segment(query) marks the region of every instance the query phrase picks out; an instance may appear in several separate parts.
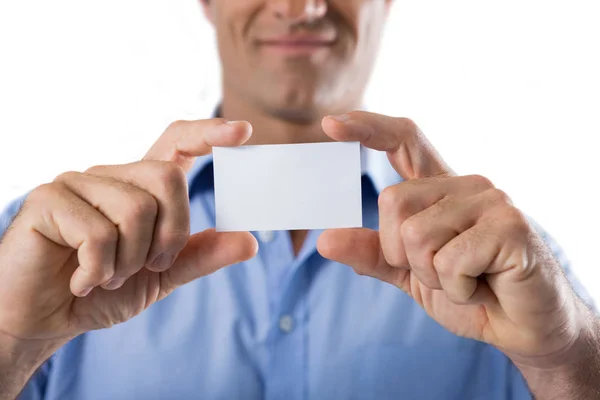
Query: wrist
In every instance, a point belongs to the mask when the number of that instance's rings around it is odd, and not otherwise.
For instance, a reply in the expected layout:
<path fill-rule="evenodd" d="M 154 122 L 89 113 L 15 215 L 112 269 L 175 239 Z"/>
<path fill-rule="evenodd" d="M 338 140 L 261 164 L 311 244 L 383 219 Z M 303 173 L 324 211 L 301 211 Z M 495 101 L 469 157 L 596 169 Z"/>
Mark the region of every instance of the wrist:
<path fill-rule="evenodd" d="M 32 340 L 24 340 L 16 338 L 4 333 L 0 332 L 0 368 L 5 365 L 17 363 L 22 364 L 35 363 L 39 360 L 43 361 L 52 355 L 53 350 L 56 346 L 56 343 L 52 341 Z"/>
<path fill-rule="evenodd" d="M 16 338 L 0 331 L 0 399 L 15 398 L 33 374 L 50 356 L 62 346 L 66 342 L 55 340 L 24 340 Z"/>
<path fill-rule="evenodd" d="M 582 326 L 577 336 L 569 346 L 559 353 L 537 360 L 514 358 L 512 359 L 523 375 L 536 399 L 553 399 L 572 400 L 600 398 L 600 321 L 587 308 L 582 317 Z"/>

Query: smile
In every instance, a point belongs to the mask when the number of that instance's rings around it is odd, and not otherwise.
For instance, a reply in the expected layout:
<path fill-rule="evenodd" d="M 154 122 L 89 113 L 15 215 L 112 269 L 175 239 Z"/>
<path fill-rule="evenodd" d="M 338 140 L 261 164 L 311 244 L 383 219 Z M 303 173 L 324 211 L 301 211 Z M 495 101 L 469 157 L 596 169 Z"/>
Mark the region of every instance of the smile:
<path fill-rule="evenodd" d="M 271 52 L 275 52 L 285 55 L 310 55 L 315 53 L 329 50 L 335 45 L 335 37 L 320 35 L 321 36 L 283 37 L 270 38 L 258 41 L 260 47 Z"/>

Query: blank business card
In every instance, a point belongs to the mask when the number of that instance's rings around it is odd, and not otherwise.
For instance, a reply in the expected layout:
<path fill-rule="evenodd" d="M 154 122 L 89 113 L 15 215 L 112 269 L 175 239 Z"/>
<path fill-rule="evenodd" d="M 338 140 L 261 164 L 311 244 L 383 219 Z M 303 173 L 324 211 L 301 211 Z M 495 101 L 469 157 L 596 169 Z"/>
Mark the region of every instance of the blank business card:
<path fill-rule="evenodd" d="M 356 142 L 333 142 L 323 143 L 229 147 L 213 147 L 216 214 L 216 231 L 256 231 L 362 227 L 360 144 Z"/>

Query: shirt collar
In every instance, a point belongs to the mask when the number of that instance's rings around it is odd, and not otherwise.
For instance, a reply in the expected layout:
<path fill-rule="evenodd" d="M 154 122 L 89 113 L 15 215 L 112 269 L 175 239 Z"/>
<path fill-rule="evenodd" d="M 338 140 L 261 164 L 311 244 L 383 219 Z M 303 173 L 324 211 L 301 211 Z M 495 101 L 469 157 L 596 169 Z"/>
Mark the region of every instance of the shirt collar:
<path fill-rule="evenodd" d="M 374 150 L 361 146 L 361 165 L 362 175 L 370 179 L 378 195 L 386 187 L 402 182 L 402 178 L 399 175 L 392 167 L 387 157 L 386 153 Z M 198 157 L 193 166 L 187 174 L 190 190 L 190 194 L 207 189 L 212 189 L 214 183 L 212 163 L 213 165 L 213 157 L 212 154 Z M 220 113 L 220 104 L 213 113 L 213 118 L 219 117 Z"/>

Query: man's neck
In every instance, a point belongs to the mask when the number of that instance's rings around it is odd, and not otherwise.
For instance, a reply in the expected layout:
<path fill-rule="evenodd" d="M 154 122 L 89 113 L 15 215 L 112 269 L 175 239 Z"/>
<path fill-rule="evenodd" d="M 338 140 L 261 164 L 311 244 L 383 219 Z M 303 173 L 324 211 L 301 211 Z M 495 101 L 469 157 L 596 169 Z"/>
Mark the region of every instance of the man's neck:
<path fill-rule="evenodd" d="M 304 243 L 308 234 L 308 230 L 296 230 L 292 231 L 289 231 L 290 237 L 292 242 L 294 254 L 297 257 L 302 249 Z"/>

